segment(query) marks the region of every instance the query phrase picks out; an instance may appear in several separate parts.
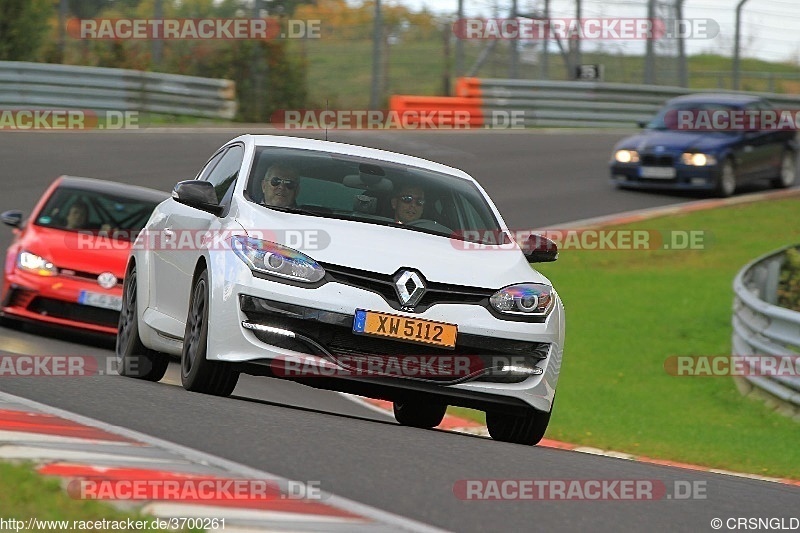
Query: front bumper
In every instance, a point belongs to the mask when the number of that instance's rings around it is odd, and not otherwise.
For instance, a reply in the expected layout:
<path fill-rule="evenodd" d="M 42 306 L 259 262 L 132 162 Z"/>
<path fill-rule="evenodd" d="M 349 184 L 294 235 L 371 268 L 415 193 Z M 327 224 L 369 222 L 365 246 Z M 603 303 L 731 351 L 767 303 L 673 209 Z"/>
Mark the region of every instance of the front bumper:
<path fill-rule="evenodd" d="M 104 289 L 94 282 L 63 275 L 44 277 L 22 272 L 15 268 L 4 282 L 5 291 L 0 302 L 0 311 L 5 316 L 12 318 L 86 330 L 106 334 L 116 335 L 119 316 L 119 311 L 79 303 L 79 298 L 82 291 L 104 294 L 121 298 L 122 294 L 121 280 L 112 289 Z"/>
<path fill-rule="evenodd" d="M 354 357 L 461 356 L 480 363 L 477 372 L 458 376 L 426 376 L 368 375 L 302 378 L 296 380 L 314 387 L 352 392 L 392 400 L 414 395 L 435 396 L 449 404 L 484 409 L 502 405 L 504 410 L 532 407 L 541 411 L 550 411 L 560 371 L 564 333 L 563 305 L 556 294 L 553 312 L 541 323 L 500 320 L 481 305 L 444 303 L 431 305 L 422 313 L 397 312 L 379 293 L 342 283 L 328 283 L 316 288 L 305 288 L 256 277 L 247 269 L 226 261 L 225 276 L 212 276 L 208 358 L 236 364 L 242 372 L 259 375 L 275 375 L 275 361 L 282 358 L 299 357 L 324 367 L 352 368 Z M 455 351 L 373 337 L 357 336 L 351 331 L 356 308 L 459 325 Z M 522 361 L 535 370 L 525 375 L 501 371 L 504 363 Z M 259 330 L 252 324 L 289 331 L 311 343 Z"/>
<path fill-rule="evenodd" d="M 610 168 L 611 181 L 616 185 L 629 188 L 668 190 L 689 190 L 706 191 L 715 189 L 720 175 L 720 168 L 716 165 L 701 167 L 682 165 L 664 168 L 675 168 L 675 177 L 668 179 L 641 177 L 641 164 L 619 164 L 611 163 Z"/>

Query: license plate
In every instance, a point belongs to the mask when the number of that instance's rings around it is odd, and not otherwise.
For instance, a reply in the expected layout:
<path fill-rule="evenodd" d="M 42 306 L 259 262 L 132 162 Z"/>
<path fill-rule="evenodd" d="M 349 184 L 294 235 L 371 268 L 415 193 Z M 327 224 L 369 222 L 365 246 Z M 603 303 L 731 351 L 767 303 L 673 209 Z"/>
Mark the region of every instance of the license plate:
<path fill-rule="evenodd" d="M 644 178 L 659 179 L 673 179 L 676 175 L 676 170 L 672 167 L 646 167 L 644 166 L 640 168 L 640 176 Z"/>
<path fill-rule="evenodd" d="M 390 338 L 408 342 L 437 346 L 454 349 L 458 330 L 456 325 L 371 311 L 358 309 L 355 313 L 353 332 L 357 334 Z"/>
<path fill-rule="evenodd" d="M 87 291 L 84 290 L 79 293 L 78 303 L 85 305 L 119 311 L 122 309 L 122 298 L 118 296 Z"/>

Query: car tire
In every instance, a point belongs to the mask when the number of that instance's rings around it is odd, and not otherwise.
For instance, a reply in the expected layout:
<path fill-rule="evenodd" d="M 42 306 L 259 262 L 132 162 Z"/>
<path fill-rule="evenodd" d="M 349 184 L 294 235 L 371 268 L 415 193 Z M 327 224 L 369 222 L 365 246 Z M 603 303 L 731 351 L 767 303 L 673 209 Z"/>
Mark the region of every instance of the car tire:
<path fill-rule="evenodd" d="M 717 196 L 722 197 L 729 197 L 733 195 L 736 189 L 736 173 L 734 164 L 732 158 L 726 158 L 723 163 L 718 180 L 717 179 L 716 192 Z"/>
<path fill-rule="evenodd" d="M 787 149 L 782 155 L 780 172 L 778 176 L 771 181 L 772 185 L 776 188 L 789 188 L 795 185 L 797 176 L 797 161 L 795 152 Z"/>
<path fill-rule="evenodd" d="M 400 425 L 429 429 L 438 426 L 442 421 L 446 411 L 447 405 L 443 403 L 414 400 L 412 401 L 393 402 L 393 409 L 395 418 Z"/>
<path fill-rule="evenodd" d="M 534 445 L 539 443 L 543 437 L 548 426 L 552 410 L 551 406 L 551 412 L 544 412 L 531 409 L 524 415 L 515 415 L 492 411 L 486 413 L 486 421 L 489 434 L 495 440 L 517 444 Z"/>
<path fill-rule="evenodd" d="M 181 359 L 181 381 L 184 388 L 189 391 L 218 396 L 229 396 L 233 391 L 238 381 L 239 373 L 228 363 L 211 361 L 207 360 L 209 301 L 209 280 L 207 270 L 203 270 L 197 277 L 193 285 L 185 331 Z"/>
<path fill-rule="evenodd" d="M 118 324 L 118 331 L 115 350 L 118 373 L 123 376 L 155 382 L 161 380 L 166 372 L 169 362 L 168 357 L 144 346 L 139 336 L 138 325 L 137 300 L 137 285 L 136 266 L 132 263 L 124 279 L 122 307 Z"/>

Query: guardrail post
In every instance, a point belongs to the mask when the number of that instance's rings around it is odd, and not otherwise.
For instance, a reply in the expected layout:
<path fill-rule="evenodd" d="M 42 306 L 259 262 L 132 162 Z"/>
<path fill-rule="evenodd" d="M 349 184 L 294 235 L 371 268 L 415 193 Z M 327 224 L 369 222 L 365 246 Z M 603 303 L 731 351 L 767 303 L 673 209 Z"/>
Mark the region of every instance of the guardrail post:
<path fill-rule="evenodd" d="M 646 41 L 646 54 L 644 68 L 644 84 L 650 85 L 655 83 L 655 56 L 654 45 L 655 39 L 653 34 Z M 656 0 L 648 0 L 647 9 L 647 16 L 649 22 L 650 20 L 651 28 L 655 17 L 655 4 Z"/>
<path fill-rule="evenodd" d="M 744 5 L 748 0 L 740 0 L 736 7 L 735 28 L 735 39 L 733 65 L 733 89 L 738 91 L 740 88 L 740 52 L 741 30 L 741 12 Z"/>
<path fill-rule="evenodd" d="M 777 289 L 778 289 L 780 273 L 783 261 L 779 259 L 775 259 L 767 264 L 766 272 L 766 276 L 764 281 L 762 297 L 764 301 L 775 306 L 777 303 Z"/>

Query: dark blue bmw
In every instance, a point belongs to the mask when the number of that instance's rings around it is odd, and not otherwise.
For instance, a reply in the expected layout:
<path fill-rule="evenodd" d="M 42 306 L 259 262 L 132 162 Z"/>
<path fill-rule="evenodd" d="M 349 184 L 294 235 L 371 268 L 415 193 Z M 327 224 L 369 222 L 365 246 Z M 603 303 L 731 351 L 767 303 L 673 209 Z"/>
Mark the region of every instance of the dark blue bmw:
<path fill-rule="evenodd" d="M 692 94 L 671 99 L 648 124 L 642 124 L 643 131 L 615 144 L 610 163 L 611 180 L 620 188 L 636 188 L 698 190 L 712 191 L 718 195 L 726 197 L 734 193 L 738 185 L 751 181 L 769 179 L 774 187 L 786 188 L 793 186 L 796 179 L 796 158 L 797 154 L 796 129 L 783 127 L 766 128 L 754 125 L 762 122 L 743 120 L 736 123 L 736 118 L 769 115 L 775 111 L 769 102 L 757 96 L 730 94 Z M 713 118 L 705 124 L 688 121 L 686 128 L 680 119 Z"/>

